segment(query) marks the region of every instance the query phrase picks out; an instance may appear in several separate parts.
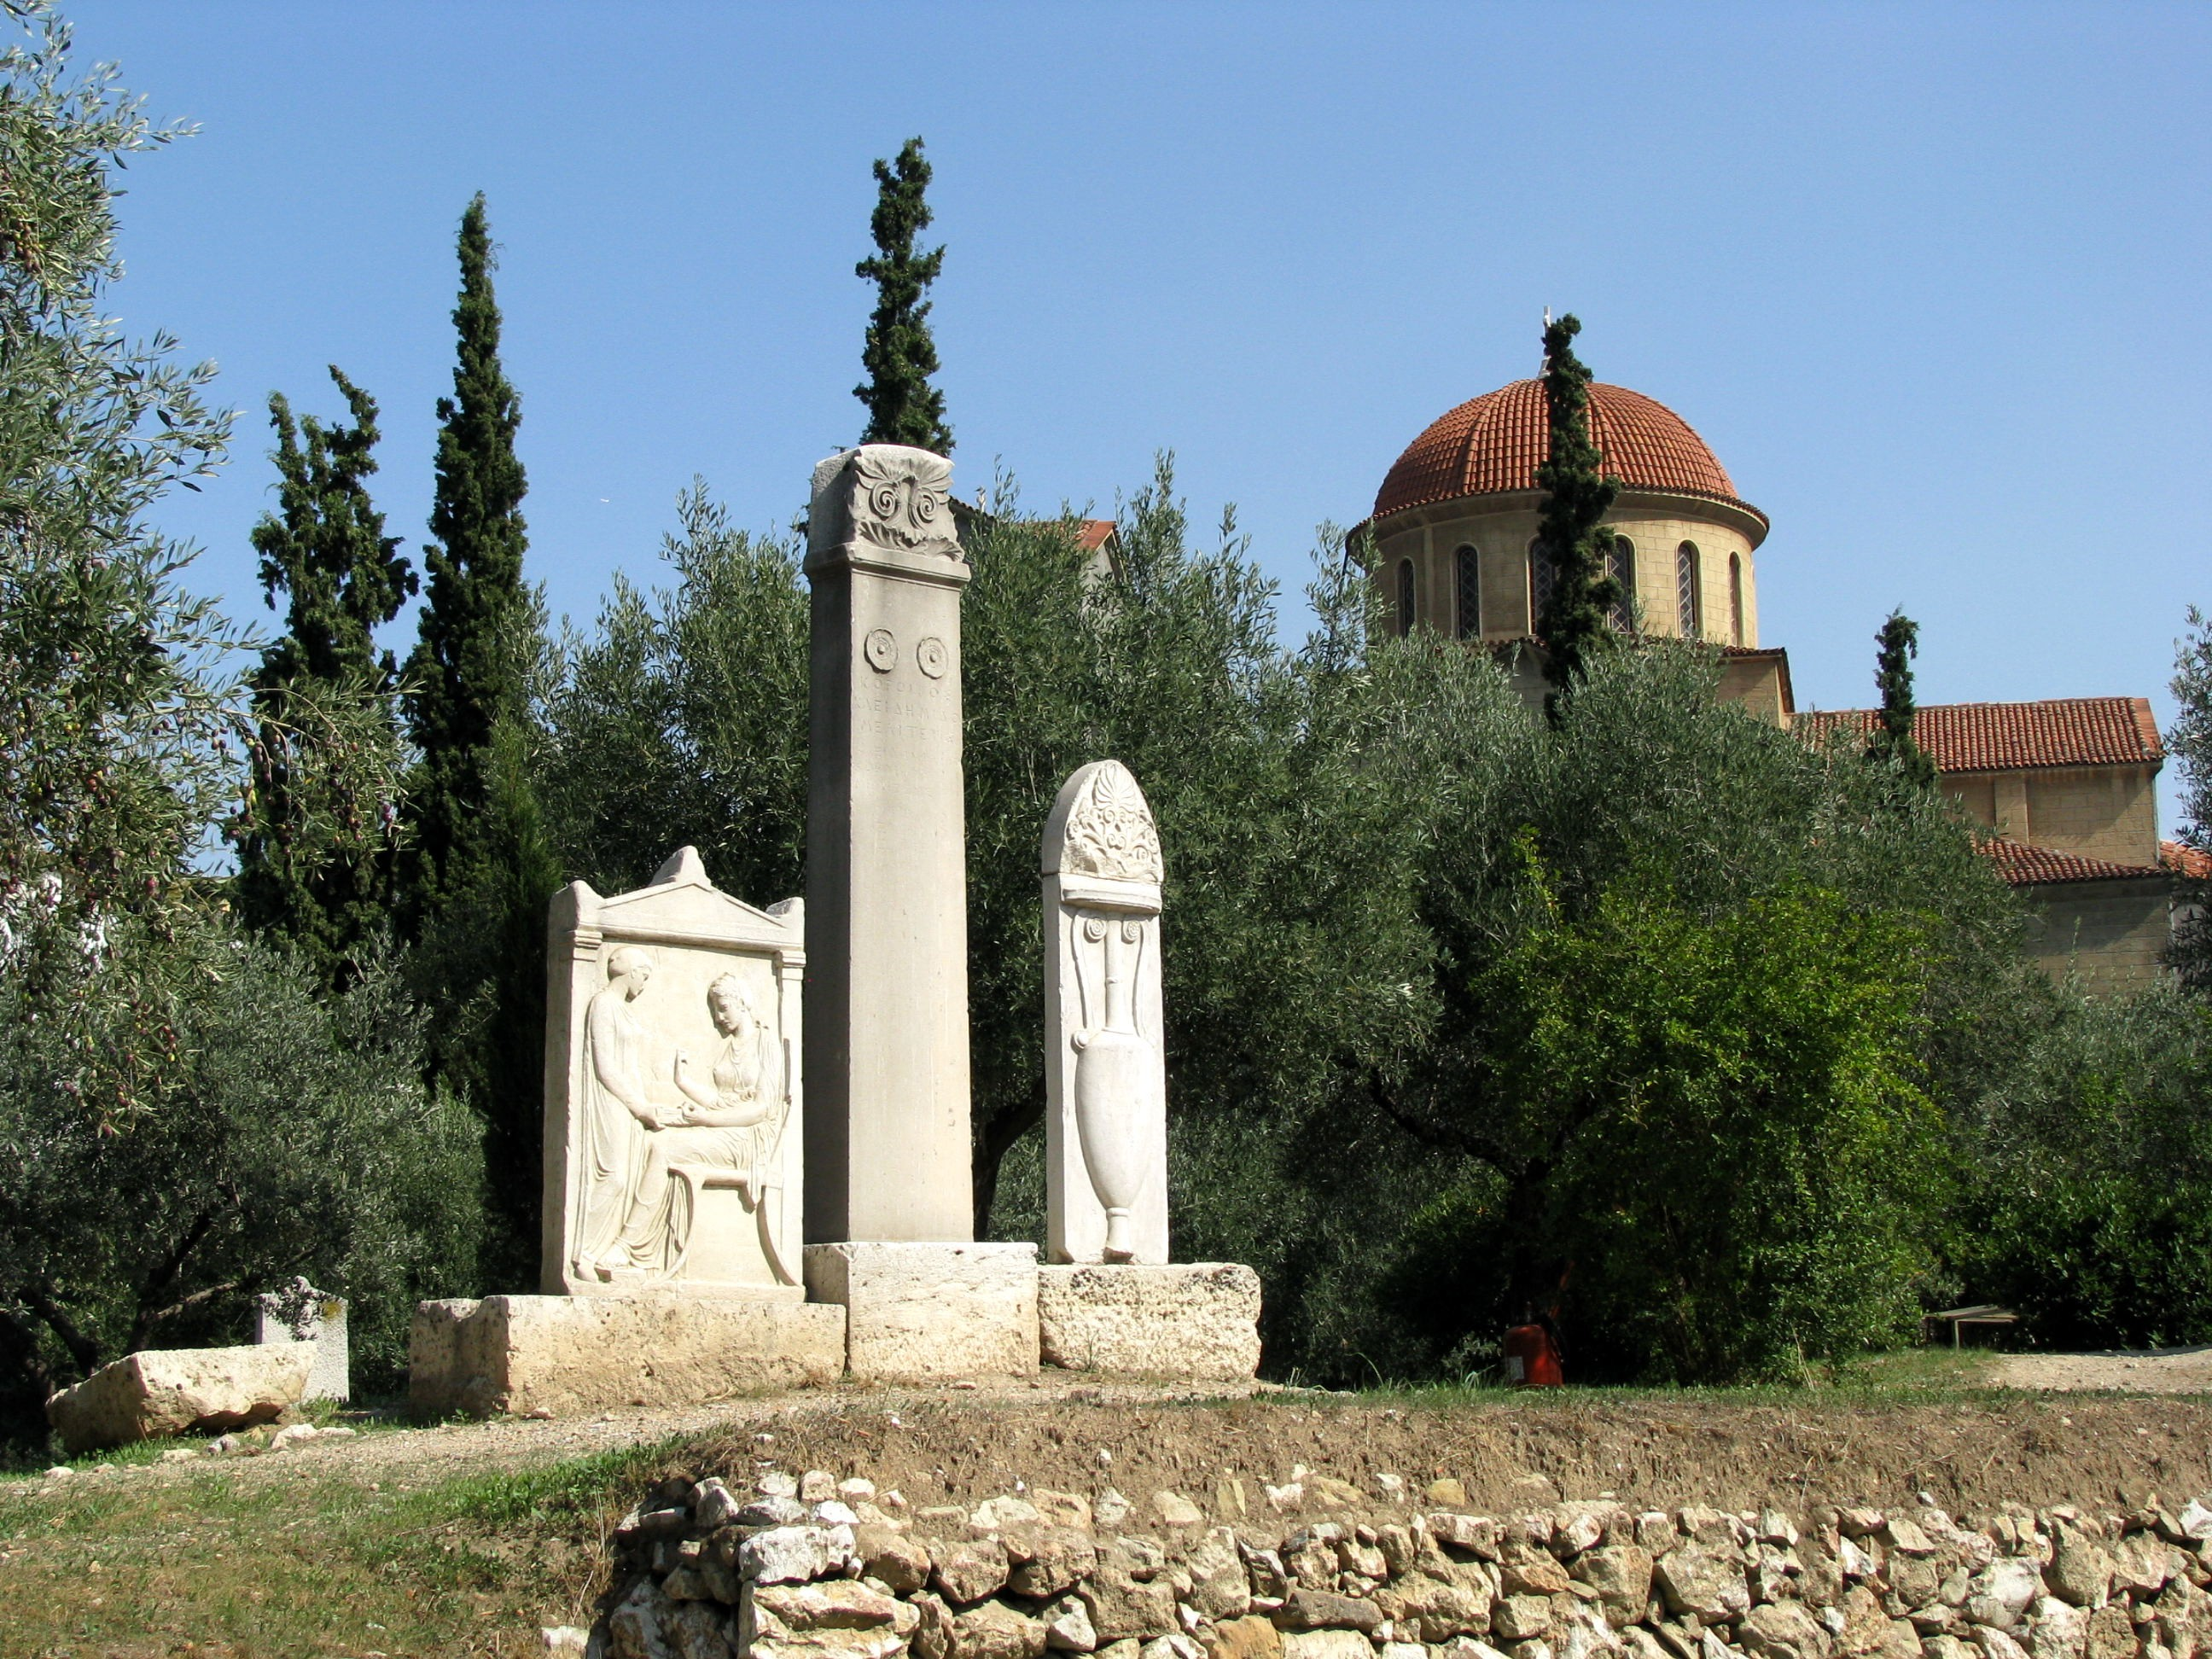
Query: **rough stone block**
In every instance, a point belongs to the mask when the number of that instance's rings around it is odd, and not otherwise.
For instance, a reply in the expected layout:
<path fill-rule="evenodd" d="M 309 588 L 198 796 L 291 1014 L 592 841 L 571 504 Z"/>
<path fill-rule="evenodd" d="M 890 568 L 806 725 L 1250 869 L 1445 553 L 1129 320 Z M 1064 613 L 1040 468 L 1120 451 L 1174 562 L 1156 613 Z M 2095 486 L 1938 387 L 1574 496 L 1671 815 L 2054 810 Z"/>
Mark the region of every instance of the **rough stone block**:
<path fill-rule="evenodd" d="M 98 1370 L 83 1382 L 48 1399 L 48 1419 L 71 1455 L 196 1429 L 219 1432 L 272 1420 L 301 1399 L 317 1353 L 314 1343 L 276 1343 L 254 1346 L 135 1352 Z"/>
<path fill-rule="evenodd" d="M 1024 1243 L 838 1243 L 809 1246 L 804 1255 L 808 1295 L 814 1303 L 837 1304 L 845 1311 L 845 1370 L 853 1379 L 915 1381 L 988 1375 L 1034 1375 L 1039 1368 L 1038 1271 L 1035 1246 Z"/>
<path fill-rule="evenodd" d="M 1045 1364 L 1071 1370 L 1133 1373 L 1220 1380 L 1240 1380 L 1254 1376 L 1259 1364 L 1261 1288 L 1256 1273 L 1241 1264 L 1198 1263 L 1161 1266 L 1048 1265 L 1038 1271 L 1037 1305 L 1042 1357 Z"/>
<path fill-rule="evenodd" d="M 665 1295 L 615 1297 L 506 1297 L 418 1304 L 410 1336 L 410 1407 L 419 1416 L 571 1413 L 632 1403 L 694 1405 L 755 1389 L 834 1382 L 842 1368 L 845 1320 L 841 1308 L 757 1299 Z"/>

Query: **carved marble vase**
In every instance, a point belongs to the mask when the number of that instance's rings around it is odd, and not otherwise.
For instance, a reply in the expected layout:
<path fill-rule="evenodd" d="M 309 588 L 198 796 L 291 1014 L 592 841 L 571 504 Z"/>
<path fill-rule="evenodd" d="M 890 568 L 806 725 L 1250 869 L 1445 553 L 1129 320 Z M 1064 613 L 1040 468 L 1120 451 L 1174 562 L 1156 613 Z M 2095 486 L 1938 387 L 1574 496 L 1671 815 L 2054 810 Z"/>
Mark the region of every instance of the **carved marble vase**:
<path fill-rule="evenodd" d="M 1103 947 L 1104 1024 L 1074 1034 L 1072 1042 L 1079 1054 L 1075 1083 L 1075 1117 L 1085 1170 L 1108 1221 L 1103 1258 L 1114 1261 L 1132 1260 L 1136 1249 L 1131 1237 L 1131 1213 L 1142 1195 L 1147 1170 L 1144 1115 L 1149 1103 L 1148 1079 L 1154 1062 L 1151 1044 L 1133 1028 L 1130 994 L 1144 934 L 1136 921 L 1092 918 L 1083 922 L 1085 941 Z"/>

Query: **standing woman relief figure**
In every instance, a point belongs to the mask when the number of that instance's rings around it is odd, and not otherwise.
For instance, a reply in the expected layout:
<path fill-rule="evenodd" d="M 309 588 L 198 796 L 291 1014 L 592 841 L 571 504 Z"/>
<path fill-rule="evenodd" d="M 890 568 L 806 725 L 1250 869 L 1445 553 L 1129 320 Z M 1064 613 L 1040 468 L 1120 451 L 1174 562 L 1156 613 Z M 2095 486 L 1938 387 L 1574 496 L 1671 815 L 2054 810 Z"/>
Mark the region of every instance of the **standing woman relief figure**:
<path fill-rule="evenodd" d="M 620 945 L 606 960 L 607 984 L 591 999 L 584 1036 L 584 1118 L 586 1155 L 581 1164 L 580 1224 L 571 1257 L 578 1277 L 612 1278 L 614 1255 L 636 1190 L 645 1136 L 663 1127 L 661 1114 L 648 1097 L 644 1061 L 648 1038 L 631 1005 L 645 994 L 655 971 L 652 956 L 635 945 Z"/>

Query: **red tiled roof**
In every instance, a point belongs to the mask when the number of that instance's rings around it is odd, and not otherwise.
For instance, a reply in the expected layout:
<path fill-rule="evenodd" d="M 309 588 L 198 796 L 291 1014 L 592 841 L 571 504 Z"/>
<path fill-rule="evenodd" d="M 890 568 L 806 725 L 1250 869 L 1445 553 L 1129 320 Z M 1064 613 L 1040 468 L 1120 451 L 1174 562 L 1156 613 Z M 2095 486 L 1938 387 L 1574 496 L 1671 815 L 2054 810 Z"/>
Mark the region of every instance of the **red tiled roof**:
<path fill-rule="evenodd" d="M 1410 445 L 1389 470 L 1376 500 L 1375 516 L 1463 496 L 1535 489 L 1535 471 L 1549 452 L 1548 414 L 1540 381 L 1520 380 L 1462 404 L 1438 418 Z M 1590 387 L 1591 426 L 1607 472 L 1633 488 L 1708 496 L 1743 507 L 1729 477 L 1708 447 L 1680 417 L 1655 399 L 1620 386 L 1595 382 Z"/>
<path fill-rule="evenodd" d="M 2021 702 L 1923 706 L 1916 711 L 1913 738 L 1942 773 L 1978 772 L 2069 766 L 2145 764 L 2162 762 L 2165 753 L 2148 701 L 2141 697 L 2107 696 Z M 1797 729 L 1817 740 L 1839 730 L 1869 735 L 1880 726 L 1879 710 L 1808 711 L 1797 717 Z"/>
<path fill-rule="evenodd" d="M 2160 842 L 2161 860 L 2168 867 L 2191 880 L 2212 880 L 2212 853 L 2168 839 Z"/>
<path fill-rule="evenodd" d="M 2032 846 L 1997 836 L 1983 844 L 1983 851 L 1996 862 L 2002 878 L 2011 886 L 2118 879 L 2140 879 L 2168 874 L 2163 868 L 2126 866 L 2072 853 Z"/>
<path fill-rule="evenodd" d="M 1079 521 L 1075 539 L 1077 547 L 1085 552 L 1096 551 L 1115 535 L 1116 526 L 1115 520 L 1093 519 Z"/>

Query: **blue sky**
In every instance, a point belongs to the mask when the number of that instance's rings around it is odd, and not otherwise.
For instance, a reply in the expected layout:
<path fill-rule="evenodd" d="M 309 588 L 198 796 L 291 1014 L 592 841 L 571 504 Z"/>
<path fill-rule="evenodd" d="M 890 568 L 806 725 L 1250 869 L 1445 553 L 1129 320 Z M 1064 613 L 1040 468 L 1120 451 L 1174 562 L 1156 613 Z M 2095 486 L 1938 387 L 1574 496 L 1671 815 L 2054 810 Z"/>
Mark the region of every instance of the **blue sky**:
<path fill-rule="evenodd" d="M 449 385 L 455 224 L 473 191 L 489 193 L 511 376 L 523 392 L 532 566 L 556 611 L 588 618 L 617 568 L 651 580 L 677 491 L 697 473 L 746 525 L 788 522 L 814 459 L 855 437 L 870 161 L 926 135 L 946 262 L 935 318 L 963 494 L 1006 465 L 1032 506 L 1114 502 L 1170 447 L 1200 523 L 1233 501 L 1265 566 L 1295 592 L 1318 520 L 1356 521 L 1396 453 L 1444 408 L 1534 369 L 1542 309 L 1577 311 L 1595 371 L 1666 401 L 1701 432 L 1775 529 L 1759 561 L 1763 642 L 1789 647 L 1801 707 L 1869 702 L 1873 633 L 1894 604 L 1923 622 L 1923 701 L 2149 694 L 2165 720 L 2172 647 L 2188 604 L 2212 606 L 2212 564 L 2187 506 L 2212 470 L 2212 9 L 2200 5 L 783 5 L 106 1 L 75 8 L 81 54 L 118 60 L 157 115 L 198 122 L 201 135 L 131 168 L 115 311 L 216 362 L 240 428 L 226 476 L 160 516 L 205 546 L 197 580 L 259 615 L 246 532 L 270 500 L 265 395 L 333 412 L 324 364 L 338 362 L 385 405 L 381 505 L 413 547 L 428 512 L 434 400 Z"/>

